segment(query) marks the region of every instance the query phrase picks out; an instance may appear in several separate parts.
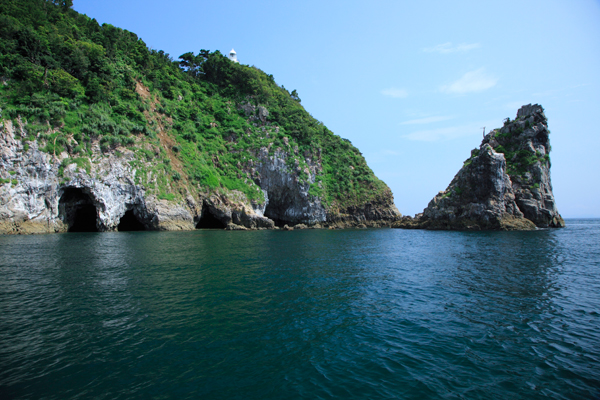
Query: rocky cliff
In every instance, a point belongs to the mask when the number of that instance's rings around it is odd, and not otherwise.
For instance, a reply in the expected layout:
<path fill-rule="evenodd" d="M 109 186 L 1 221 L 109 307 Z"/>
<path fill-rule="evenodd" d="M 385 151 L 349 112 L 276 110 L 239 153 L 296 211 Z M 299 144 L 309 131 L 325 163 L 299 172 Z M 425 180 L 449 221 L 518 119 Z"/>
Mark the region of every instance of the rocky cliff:
<path fill-rule="evenodd" d="M 514 121 L 507 118 L 503 127 L 489 132 L 483 140 L 479 149 L 475 149 L 445 191 L 438 193 L 430 202 L 423 212 L 414 217 L 405 217 L 393 225 L 398 228 L 479 230 L 483 229 L 506 230 L 527 230 L 531 229 L 564 227 L 564 222 L 556 207 L 550 177 L 550 145 L 547 119 L 541 106 L 529 104 L 520 108 Z"/>
<path fill-rule="evenodd" d="M 232 62 L 218 51 L 187 52 L 175 60 L 163 51 L 151 50 L 136 34 L 92 19 L 56 2 L 33 0 L 0 0 L 0 233 L 55 232 L 85 230 L 176 230 L 200 228 L 257 229 L 290 226 L 336 227 L 389 225 L 400 216 L 388 187 L 374 175 L 359 150 L 311 116 L 303 107 L 297 93 L 277 84 L 274 77 L 255 67 Z"/>
<path fill-rule="evenodd" d="M 103 152 L 98 144 L 92 146 L 91 157 L 71 157 L 67 151 L 57 155 L 39 150 L 42 144 L 36 139 L 30 141 L 26 125 L 16 126 L 9 120 L 3 120 L 0 126 L 0 178 L 0 233 L 41 233 L 75 231 L 184 230 L 205 228 L 239 230 L 244 229 L 270 229 L 285 225 L 304 227 L 340 227 L 389 225 L 400 216 L 393 203 L 391 192 L 384 193 L 378 203 L 366 203 L 360 208 L 340 212 L 324 205 L 321 197 L 308 193 L 322 167 L 318 160 L 305 159 L 307 167 L 301 171 L 288 165 L 289 154 L 280 148 L 271 153 L 267 147 L 258 149 L 256 161 L 250 162 L 246 168 L 253 175 L 264 196 L 260 201 L 252 201 L 241 191 L 224 189 L 213 191 L 184 186 L 181 199 L 162 199 L 138 183 L 140 171 L 150 170 L 151 163 L 140 164 L 136 150 L 120 146 L 109 152 Z M 147 182 L 156 181 L 158 177 L 148 174 Z M 300 172 L 304 172 L 307 178 L 301 179 Z M 178 160 L 173 156 L 173 165 Z"/>

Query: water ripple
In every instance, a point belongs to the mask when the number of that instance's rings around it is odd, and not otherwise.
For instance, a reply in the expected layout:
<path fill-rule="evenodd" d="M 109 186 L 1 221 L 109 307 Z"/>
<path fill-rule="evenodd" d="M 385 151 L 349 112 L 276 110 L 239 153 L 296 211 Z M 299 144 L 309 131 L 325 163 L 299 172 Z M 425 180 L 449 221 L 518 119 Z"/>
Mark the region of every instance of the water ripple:
<path fill-rule="evenodd" d="M 308 398 L 312 399 L 417 398 L 600 398 L 600 220 L 571 220 L 566 229 L 529 232 L 433 232 L 380 229 L 355 231 L 231 232 L 212 231 L 66 234 L 22 237 L 0 236 L 0 398 L 90 399 L 158 398 Z"/>

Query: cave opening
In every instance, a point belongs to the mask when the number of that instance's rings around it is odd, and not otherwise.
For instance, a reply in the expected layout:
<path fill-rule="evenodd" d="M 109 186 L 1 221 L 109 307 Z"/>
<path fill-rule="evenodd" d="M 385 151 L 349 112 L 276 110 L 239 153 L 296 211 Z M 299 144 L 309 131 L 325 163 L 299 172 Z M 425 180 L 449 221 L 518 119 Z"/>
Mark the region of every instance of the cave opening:
<path fill-rule="evenodd" d="M 264 213 L 265 217 L 269 218 L 274 221 L 275 226 L 282 228 L 283 227 L 287 224 L 288 225 L 292 225 L 289 221 L 282 219 L 279 218 L 273 215 L 276 215 L 268 212 L 268 205 Z"/>
<path fill-rule="evenodd" d="M 201 217 L 196 225 L 196 229 L 226 229 L 226 224 L 215 217 L 215 216 L 205 204 L 202 210 Z"/>
<path fill-rule="evenodd" d="M 76 188 L 70 187 L 65 189 L 59 201 L 59 213 L 66 224 L 68 232 L 98 232 L 97 221 L 97 210 L 89 194 L 85 193 L 81 188 Z"/>
<path fill-rule="evenodd" d="M 295 225 L 295 223 L 285 218 L 287 211 L 291 203 L 291 199 L 288 198 L 288 196 L 279 197 L 273 196 L 269 192 L 269 200 L 264 212 L 264 216 L 273 220 L 276 226 L 282 227 L 286 224 L 290 226 Z"/>
<path fill-rule="evenodd" d="M 123 231 L 142 231 L 146 230 L 144 224 L 138 220 L 134 213 L 132 209 L 126 211 L 121 218 L 117 227 L 118 231 L 122 232 Z"/>

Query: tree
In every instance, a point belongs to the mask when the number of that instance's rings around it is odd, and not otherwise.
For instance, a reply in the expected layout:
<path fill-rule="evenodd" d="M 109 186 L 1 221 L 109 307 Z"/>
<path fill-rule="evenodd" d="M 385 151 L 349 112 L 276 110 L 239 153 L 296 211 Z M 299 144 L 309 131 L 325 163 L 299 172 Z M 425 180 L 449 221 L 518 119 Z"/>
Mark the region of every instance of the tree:
<path fill-rule="evenodd" d="M 226 87 L 230 82 L 230 80 L 237 64 L 233 63 L 218 50 L 212 53 L 209 53 L 202 65 L 201 71 L 202 71 L 207 81 L 222 87 Z"/>
<path fill-rule="evenodd" d="M 201 49 L 197 56 L 192 52 L 188 52 L 181 55 L 179 58 L 180 59 L 179 66 L 190 75 L 194 77 L 203 74 L 202 67 L 203 63 L 209 58 L 210 52 L 207 50 Z"/>
<path fill-rule="evenodd" d="M 294 89 L 291 93 L 291 98 L 299 102 L 301 102 L 301 100 L 298 95 L 297 91 Z"/>

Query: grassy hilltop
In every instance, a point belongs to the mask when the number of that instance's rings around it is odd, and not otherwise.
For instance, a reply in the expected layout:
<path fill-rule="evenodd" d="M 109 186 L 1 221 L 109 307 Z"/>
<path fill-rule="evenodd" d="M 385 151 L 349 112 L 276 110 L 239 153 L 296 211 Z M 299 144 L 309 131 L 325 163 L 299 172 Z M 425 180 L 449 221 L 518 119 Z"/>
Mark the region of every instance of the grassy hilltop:
<path fill-rule="evenodd" d="M 24 128 L 23 144 L 36 140 L 43 151 L 56 156 L 68 154 L 62 165 L 76 163 L 81 168 L 89 167 L 93 149 L 99 147 L 101 152 L 114 154 L 119 148 L 128 147 L 135 151 L 135 159 L 129 162 L 137 168 L 135 183 L 162 199 L 173 200 L 183 198 L 189 191 L 216 192 L 224 190 L 240 190 L 251 200 L 262 202 L 263 194 L 256 182 L 259 178 L 253 168 L 259 149 L 266 147 L 271 154 L 279 148 L 288 154 L 287 163 L 304 180 L 307 160 L 319 160 L 322 168 L 308 193 L 321 199 L 329 213 L 350 209 L 391 196 L 388 187 L 373 174 L 359 151 L 349 141 L 334 134 L 305 110 L 295 90 L 290 92 L 276 83 L 274 77 L 253 66 L 236 64 L 220 53 L 203 50 L 182 54 L 177 61 L 162 51 L 151 49 L 134 33 L 106 24 L 101 25 L 94 19 L 73 11 L 71 0 L 0 0 L 0 98 L 1 118 Z"/>

